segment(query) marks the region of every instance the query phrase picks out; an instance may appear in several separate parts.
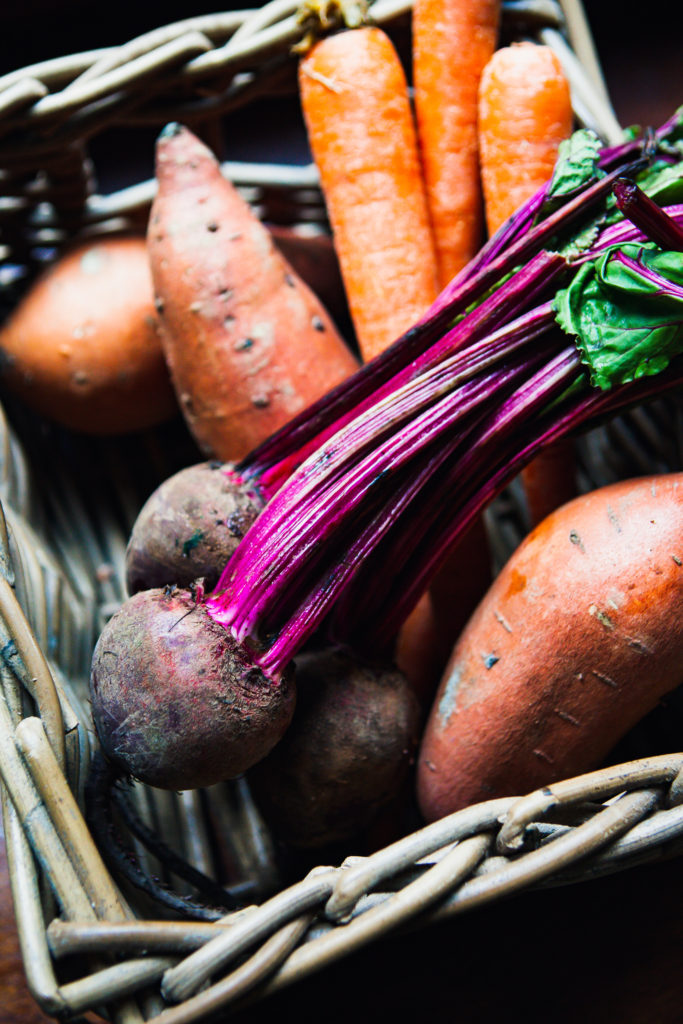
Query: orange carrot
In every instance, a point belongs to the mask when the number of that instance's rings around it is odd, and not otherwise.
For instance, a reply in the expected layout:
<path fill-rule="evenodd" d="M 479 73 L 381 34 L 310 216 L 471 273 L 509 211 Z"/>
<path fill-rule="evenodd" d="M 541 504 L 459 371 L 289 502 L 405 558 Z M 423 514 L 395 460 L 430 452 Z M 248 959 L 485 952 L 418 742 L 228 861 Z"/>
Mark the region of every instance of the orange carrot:
<path fill-rule="evenodd" d="M 299 64 L 300 97 L 313 157 L 318 167 L 351 315 L 361 353 L 366 361 L 377 355 L 424 313 L 438 293 L 436 261 L 418 153 L 416 135 L 403 69 L 393 45 L 382 29 L 366 26 L 341 31 L 318 41 Z"/>
<path fill-rule="evenodd" d="M 479 92 L 479 147 L 487 229 L 490 235 L 552 175 L 560 143 L 571 134 L 573 119 L 569 86 L 558 59 L 550 48 L 529 42 L 520 42 L 497 50 L 483 70 Z"/>
<path fill-rule="evenodd" d="M 476 519 L 465 535 L 441 566 L 427 591 L 420 599 L 399 632 L 394 655 L 398 668 L 406 675 L 425 711 L 429 707 L 454 645 L 472 614 L 490 586 L 492 578 L 489 542 L 484 518 Z"/>
<path fill-rule="evenodd" d="M 390 39 L 377 28 L 362 27 L 341 32 L 318 42 L 300 64 L 301 99 L 313 154 L 320 173 L 349 304 L 363 358 L 367 361 L 382 351 L 424 312 L 439 290 L 436 257 L 404 73 Z M 483 523 L 476 523 L 464 544 L 448 558 L 431 590 L 423 596 L 397 637 L 396 660 L 425 704 L 429 704 L 455 638 L 490 583 L 490 558 Z"/>
<path fill-rule="evenodd" d="M 414 0 L 412 19 L 414 99 L 428 202 L 437 253 L 440 284 L 444 286 L 475 254 L 483 241 L 483 213 L 478 158 L 477 118 L 479 81 L 484 67 L 493 53 L 497 41 L 500 13 L 500 0 Z"/>
<path fill-rule="evenodd" d="M 529 526 L 534 527 L 553 511 L 576 496 L 578 492 L 575 444 L 571 436 L 550 445 L 543 451 L 526 467 L 521 471 L 521 475 L 529 518 Z"/>
<path fill-rule="evenodd" d="M 479 122 L 481 170 L 484 193 L 487 229 L 490 235 L 551 176 L 557 157 L 559 144 L 571 134 L 573 118 L 569 86 L 558 59 L 550 48 L 525 41 L 497 50 L 484 70 L 480 85 Z M 569 438 L 538 456 L 522 473 L 531 526 L 536 525 L 552 511 L 576 494 L 576 474 L 573 441 Z"/>

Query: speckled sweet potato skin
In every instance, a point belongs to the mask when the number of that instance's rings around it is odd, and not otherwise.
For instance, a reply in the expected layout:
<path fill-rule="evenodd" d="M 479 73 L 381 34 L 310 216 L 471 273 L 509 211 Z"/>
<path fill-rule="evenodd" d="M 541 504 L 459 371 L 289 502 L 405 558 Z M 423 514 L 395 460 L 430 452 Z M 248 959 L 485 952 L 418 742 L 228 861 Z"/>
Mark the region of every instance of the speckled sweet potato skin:
<path fill-rule="evenodd" d="M 157 788 L 180 790 L 207 786 L 239 775 L 265 756 L 282 736 L 291 720 L 295 703 L 295 687 L 291 671 L 274 681 L 255 668 L 247 651 L 235 642 L 230 633 L 211 619 L 202 600 L 191 591 L 175 588 L 141 591 L 126 602 L 107 623 L 97 643 L 92 664 L 90 692 L 94 724 L 104 753 L 123 773 Z"/>
<path fill-rule="evenodd" d="M 148 225 L 148 246 L 163 345 L 182 412 L 203 454 L 226 461 L 238 461 L 278 428 L 357 369 L 357 362 L 320 302 L 278 250 L 268 232 L 233 185 L 225 179 L 213 154 L 187 129 L 173 124 L 162 133 L 157 144 L 157 190 Z"/>
<path fill-rule="evenodd" d="M 683 473 L 618 482 L 575 499 L 551 514 L 524 540 L 494 582 L 459 639 L 443 677 L 424 734 L 418 760 L 417 781 L 418 802 L 427 821 L 491 797 L 520 794 L 591 769 L 605 759 L 618 740 L 683 679 Z"/>
<path fill-rule="evenodd" d="M 145 238 L 137 235 L 114 235 L 80 243 L 66 252 L 37 278 L 0 331 L 0 370 L 3 384 L 36 412 L 72 430 L 94 435 L 117 435 L 150 428 L 178 414 L 178 406 L 161 347 Z"/>
<path fill-rule="evenodd" d="M 230 463 L 204 462 L 180 470 L 161 484 L 150 496 L 138 514 L 126 549 L 126 577 L 128 593 L 174 584 L 180 587 L 186 587 L 201 578 L 207 590 L 213 588 L 221 572 L 240 541 L 261 510 L 263 503 L 253 485 L 243 481 Z"/>
<path fill-rule="evenodd" d="M 281 840 L 295 848 L 312 849 L 351 838 L 372 822 L 376 815 L 398 795 L 413 763 L 419 735 L 419 704 L 405 676 L 394 668 L 379 669 L 357 662 L 353 657 L 338 651 L 322 651 L 299 656 L 296 663 L 298 704 L 291 726 L 274 751 L 249 774 L 253 792 L 270 826 Z"/>

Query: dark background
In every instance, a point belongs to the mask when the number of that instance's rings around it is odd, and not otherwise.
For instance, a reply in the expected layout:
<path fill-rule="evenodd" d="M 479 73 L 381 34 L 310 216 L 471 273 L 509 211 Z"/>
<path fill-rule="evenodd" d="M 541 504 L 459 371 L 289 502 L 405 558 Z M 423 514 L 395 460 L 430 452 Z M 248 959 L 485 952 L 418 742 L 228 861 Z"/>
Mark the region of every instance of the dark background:
<path fill-rule="evenodd" d="M 607 0 L 584 0 L 584 7 L 590 24 L 617 115 L 623 124 L 655 124 L 667 117 L 680 102 L 680 61 L 681 57 L 680 0 L 664 0 L 638 5 Z M 121 3 L 98 4 L 77 0 L 59 3 L 54 0 L 21 0 L 3 5 L 0 39 L 0 74 L 46 58 L 122 43 L 146 31 L 184 18 L 238 6 L 249 7 L 254 3 L 236 4 L 191 3 L 187 0 L 170 0 L 166 3 L 142 1 L 133 8 Z"/>
<path fill-rule="evenodd" d="M 676 1024 L 683 1021 L 683 891 L 680 859 L 633 869 L 598 882 L 531 893 L 473 912 L 437 928 L 383 941 L 252 1010 L 236 1015 L 240 1024 L 280 1018 L 301 1022 L 375 1021 L 486 1024 L 503 1020 L 528 1024 Z M 622 123 L 659 124 L 683 101 L 680 85 L 680 0 L 636 5 L 586 0 L 585 5 L 617 116 Z M 79 0 L 59 4 L 45 0 L 25 0 L 4 12 L 0 44 L 0 74 L 48 57 L 124 42 L 148 29 L 221 7 L 186 2 L 139 3 L 133 15 L 118 4 L 101 5 Z M 27 994 L 18 953 L 8 890 L 6 866 L 0 848 L 0 1024 L 35 1024 L 46 1021 Z M 131 154 L 118 153 L 118 174 L 131 173 Z M 277 159 L 277 135 L 269 141 L 269 158 Z"/>
<path fill-rule="evenodd" d="M 598 0 L 583 1 L 617 118 L 624 125 L 659 126 L 683 100 L 679 92 L 681 47 L 679 26 L 680 0 L 660 0 L 651 4 L 652 16 L 645 14 L 649 7 Z M 253 1 L 224 3 L 192 3 L 187 0 L 140 2 L 133 8 L 127 3 L 94 4 L 85 0 L 23 0 L 12 5 L 5 3 L 0 31 L 0 75 L 48 58 L 124 43 L 145 32 L 181 19 L 235 7 L 255 6 Z M 210 142 L 220 159 L 307 163 L 310 158 L 296 95 L 271 97 L 223 118 L 221 145 L 212 126 Z M 93 163 L 97 190 L 104 193 L 153 177 L 153 144 L 161 124 L 125 129 L 116 125 L 94 135 L 87 149 Z M 406 31 L 398 37 L 406 70 L 409 75 L 409 37 Z"/>

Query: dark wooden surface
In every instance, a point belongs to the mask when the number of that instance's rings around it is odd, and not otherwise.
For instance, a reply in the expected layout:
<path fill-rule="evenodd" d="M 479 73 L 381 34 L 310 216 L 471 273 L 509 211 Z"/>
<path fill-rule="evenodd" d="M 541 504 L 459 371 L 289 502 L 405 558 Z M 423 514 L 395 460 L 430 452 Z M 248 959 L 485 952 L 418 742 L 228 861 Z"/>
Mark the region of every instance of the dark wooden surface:
<path fill-rule="evenodd" d="M 6 857 L 4 835 L 0 827 L 0 1024 L 44 1024 L 51 1019 L 42 1014 L 27 989 L 25 979 L 15 924 Z"/>
<path fill-rule="evenodd" d="M 507 1020 L 529 1024 L 678 1024 L 683 1021 L 683 862 L 679 859 L 636 868 L 600 881 L 526 894 L 461 917 L 439 927 L 387 939 L 250 1010 L 239 1011 L 232 1019 L 238 1024 L 285 1018 L 302 1022 L 426 1021 L 477 1024 Z M 587 0 L 586 5 L 617 115 L 623 123 L 660 124 L 683 99 L 680 88 L 680 34 L 677 16 L 679 0 L 639 6 L 638 17 L 628 15 L 632 6 Z M 4 71 L 33 60 L 108 42 L 123 42 L 138 30 L 132 23 L 117 21 L 117 36 L 111 32 L 119 7 L 102 8 L 96 18 L 91 4 L 24 0 L 5 23 L 4 39 L 11 47 L 0 53 Z M 47 1024 L 27 991 L 11 905 L 4 845 L 0 839 L 0 1024 Z M 143 4 L 148 27 L 221 5 Z"/>

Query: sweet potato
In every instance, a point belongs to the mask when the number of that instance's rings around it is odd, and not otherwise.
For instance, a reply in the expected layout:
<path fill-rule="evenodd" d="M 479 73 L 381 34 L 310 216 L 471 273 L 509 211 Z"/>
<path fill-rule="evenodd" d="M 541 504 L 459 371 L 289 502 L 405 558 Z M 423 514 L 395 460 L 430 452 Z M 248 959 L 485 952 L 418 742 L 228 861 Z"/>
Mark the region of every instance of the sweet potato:
<path fill-rule="evenodd" d="M 683 473 L 622 481 L 574 499 L 543 520 L 513 554 L 478 607 L 456 645 L 440 685 L 422 741 L 417 772 L 418 800 L 424 817 L 430 821 L 474 802 L 498 796 L 519 794 L 595 767 L 605 758 L 621 736 L 683 680 Z"/>
<path fill-rule="evenodd" d="M 278 838 L 297 849 L 312 849 L 358 835 L 397 794 L 406 778 L 417 746 L 419 706 L 406 678 L 395 669 L 381 670 L 364 665 L 342 652 L 325 651 L 305 654 L 296 659 L 297 707 L 290 728 L 275 749 L 249 773 L 253 794 Z"/>
<path fill-rule="evenodd" d="M 309 287 L 321 302 L 344 337 L 352 335 L 349 312 L 338 262 L 331 235 L 321 227 L 308 224 L 289 226 L 267 222 L 268 230 L 276 246 L 298 275 Z"/>
<path fill-rule="evenodd" d="M 207 590 L 214 587 L 222 570 L 242 537 L 262 508 L 262 503 L 255 488 L 241 479 L 230 463 L 204 462 L 182 469 L 161 484 L 149 497 L 138 514 L 126 549 L 126 580 L 129 594 L 170 584 L 185 588 L 201 577 Z"/>
<path fill-rule="evenodd" d="M 80 244 L 60 258 L 32 285 L 0 332 L 0 361 L 3 384 L 35 411 L 73 430 L 96 435 L 116 435 L 157 425 L 177 413 L 178 407 L 160 344 L 145 239 L 137 236 L 114 236 Z"/>
<path fill-rule="evenodd" d="M 94 724 L 104 753 L 120 772 L 163 789 L 188 789 L 207 786 L 241 774 L 269 752 L 288 727 L 294 710 L 295 690 L 292 671 L 270 679 L 253 664 L 248 650 L 237 643 L 229 632 L 211 618 L 199 592 L 171 587 L 142 591 L 127 600 L 103 628 L 93 656 L 90 691 Z"/>
<path fill-rule="evenodd" d="M 157 141 L 157 191 L 148 226 L 148 247 L 160 321 L 162 341 L 181 408 L 192 434 L 205 455 L 227 461 L 238 461 L 284 423 L 354 371 L 358 364 L 321 304 L 277 249 L 269 233 L 231 183 L 225 179 L 213 154 L 186 128 L 170 124 Z"/>

